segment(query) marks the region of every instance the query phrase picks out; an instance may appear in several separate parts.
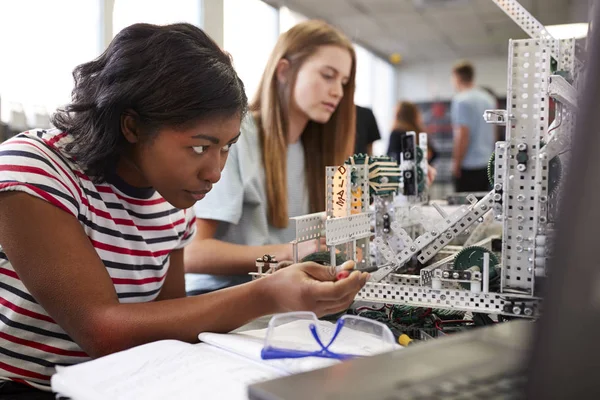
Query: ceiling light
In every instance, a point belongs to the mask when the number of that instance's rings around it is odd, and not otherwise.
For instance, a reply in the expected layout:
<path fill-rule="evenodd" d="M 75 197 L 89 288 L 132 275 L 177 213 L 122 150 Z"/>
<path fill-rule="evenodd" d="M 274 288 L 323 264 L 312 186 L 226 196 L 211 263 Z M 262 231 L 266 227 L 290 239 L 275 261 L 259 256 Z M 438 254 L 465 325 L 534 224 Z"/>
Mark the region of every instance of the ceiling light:
<path fill-rule="evenodd" d="M 546 30 L 556 39 L 569 39 L 573 38 L 578 39 L 583 38 L 587 36 L 588 28 L 588 23 L 572 23 L 574 24 L 569 24 L 553 25 L 545 26 Z"/>

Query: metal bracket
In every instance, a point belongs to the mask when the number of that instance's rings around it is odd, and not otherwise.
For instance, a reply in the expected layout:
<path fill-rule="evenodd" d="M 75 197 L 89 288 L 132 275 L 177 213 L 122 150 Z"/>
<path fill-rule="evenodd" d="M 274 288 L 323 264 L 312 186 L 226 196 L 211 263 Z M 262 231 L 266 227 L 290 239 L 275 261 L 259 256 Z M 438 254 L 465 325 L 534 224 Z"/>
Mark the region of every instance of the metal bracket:
<path fill-rule="evenodd" d="M 548 79 L 548 92 L 549 96 L 562 103 L 574 109 L 577 107 L 577 96 L 576 89 L 565 80 L 562 76 L 558 75 L 551 75 Z"/>

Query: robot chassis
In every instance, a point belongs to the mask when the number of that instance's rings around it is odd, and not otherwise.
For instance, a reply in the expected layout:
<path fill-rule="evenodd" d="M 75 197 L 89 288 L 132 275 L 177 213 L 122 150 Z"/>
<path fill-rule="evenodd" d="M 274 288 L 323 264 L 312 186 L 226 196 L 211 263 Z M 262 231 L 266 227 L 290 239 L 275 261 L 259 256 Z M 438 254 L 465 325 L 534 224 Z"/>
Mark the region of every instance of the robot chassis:
<path fill-rule="evenodd" d="M 410 133 L 402 139 L 403 151 L 399 164 L 386 157 L 353 156 L 343 166 L 327 167 L 327 212 L 292 218 L 296 224 L 296 239 L 294 245 L 294 262 L 298 262 L 297 243 L 320 238 L 324 234 L 331 257 L 330 265 L 336 265 L 336 252 L 357 262 L 357 268 L 371 271 L 371 277 L 355 300 L 370 303 L 382 303 L 534 318 L 541 313 L 540 292 L 546 272 L 546 260 L 552 256 L 550 248 L 560 193 L 558 183 L 573 129 L 577 97 L 574 85 L 582 68 L 575 51 L 580 51 L 574 39 L 557 40 L 526 10 L 515 0 L 492 0 L 532 38 L 509 41 L 507 110 L 487 110 L 483 117 L 488 123 L 506 125 L 506 141 L 496 143 L 495 152 L 488 166 L 488 174 L 494 189 L 478 200 L 473 194 L 466 197 L 470 204 L 461 206 L 449 216 L 433 202 L 443 220 L 420 235 L 416 234 L 418 208 L 427 198 L 425 179 L 427 146 L 425 134 Z M 502 222 L 503 232 L 500 260 L 490 250 L 492 238 L 482 238 L 482 233 L 493 218 Z M 251 274 L 257 277 L 276 269 L 276 261 L 267 256 L 256 261 L 260 272 Z M 454 238 L 475 226 L 462 251 L 448 250 Z M 418 275 L 405 273 L 414 257 L 422 264 L 436 261 L 420 269 Z M 555 120 L 549 127 L 551 98 L 555 102 Z M 496 280 L 495 287 L 490 289 L 491 278 Z M 374 262 L 371 263 L 370 250 L 374 250 Z M 374 212 L 368 209 L 372 197 Z M 371 244 L 373 224 L 376 236 Z M 403 195 L 396 195 L 401 187 Z"/>

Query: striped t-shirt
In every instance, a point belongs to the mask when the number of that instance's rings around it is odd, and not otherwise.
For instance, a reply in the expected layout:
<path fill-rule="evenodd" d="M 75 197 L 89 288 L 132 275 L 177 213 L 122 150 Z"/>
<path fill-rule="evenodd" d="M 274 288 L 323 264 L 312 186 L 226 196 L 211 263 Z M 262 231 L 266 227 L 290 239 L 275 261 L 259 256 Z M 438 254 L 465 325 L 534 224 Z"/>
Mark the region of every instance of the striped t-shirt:
<path fill-rule="evenodd" d="M 116 177 L 109 179 L 110 183 L 94 184 L 63 148 L 71 140 L 70 136 L 57 130 L 37 130 L 22 133 L 0 145 L 0 191 L 21 191 L 50 203 L 77 218 L 96 250 L 112 280 L 120 302 L 128 303 L 153 301 L 159 294 L 169 267 L 169 255 L 172 250 L 182 248 L 191 240 L 195 231 L 195 217 L 192 210 L 180 210 L 167 203 L 160 194 L 151 188 L 135 188 Z M 90 359 L 81 349 L 53 320 L 23 285 L 2 249 L 0 237 L 0 380 L 8 379 L 49 391 L 49 380 L 54 371 L 54 366 L 75 364 Z M 43 260 L 32 259 L 32 268 L 43 268 Z"/>

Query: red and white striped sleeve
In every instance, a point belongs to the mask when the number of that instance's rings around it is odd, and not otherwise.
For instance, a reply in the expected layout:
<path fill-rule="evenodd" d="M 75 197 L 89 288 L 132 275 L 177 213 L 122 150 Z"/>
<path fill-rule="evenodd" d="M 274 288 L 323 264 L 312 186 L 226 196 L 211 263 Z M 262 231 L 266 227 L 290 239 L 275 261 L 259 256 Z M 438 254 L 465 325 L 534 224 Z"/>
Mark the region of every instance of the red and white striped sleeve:
<path fill-rule="evenodd" d="M 50 203 L 77 218 L 79 213 L 82 196 L 82 191 L 77 179 L 74 174 L 71 165 L 58 151 L 41 140 L 27 135 L 18 135 L 0 145 L 0 192 L 13 191 L 21 191 Z"/>
<path fill-rule="evenodd" d="M 180 240 L 176 247 L 177 250 L 183 248 L 191 242 L 195 236 L 196 232 L 196 218 L 195 213 L 193 207 L 188 209 L 184 210 L 185 218 L 185 222 L 186 220 L 184 231 L 180 235 Z"/>

